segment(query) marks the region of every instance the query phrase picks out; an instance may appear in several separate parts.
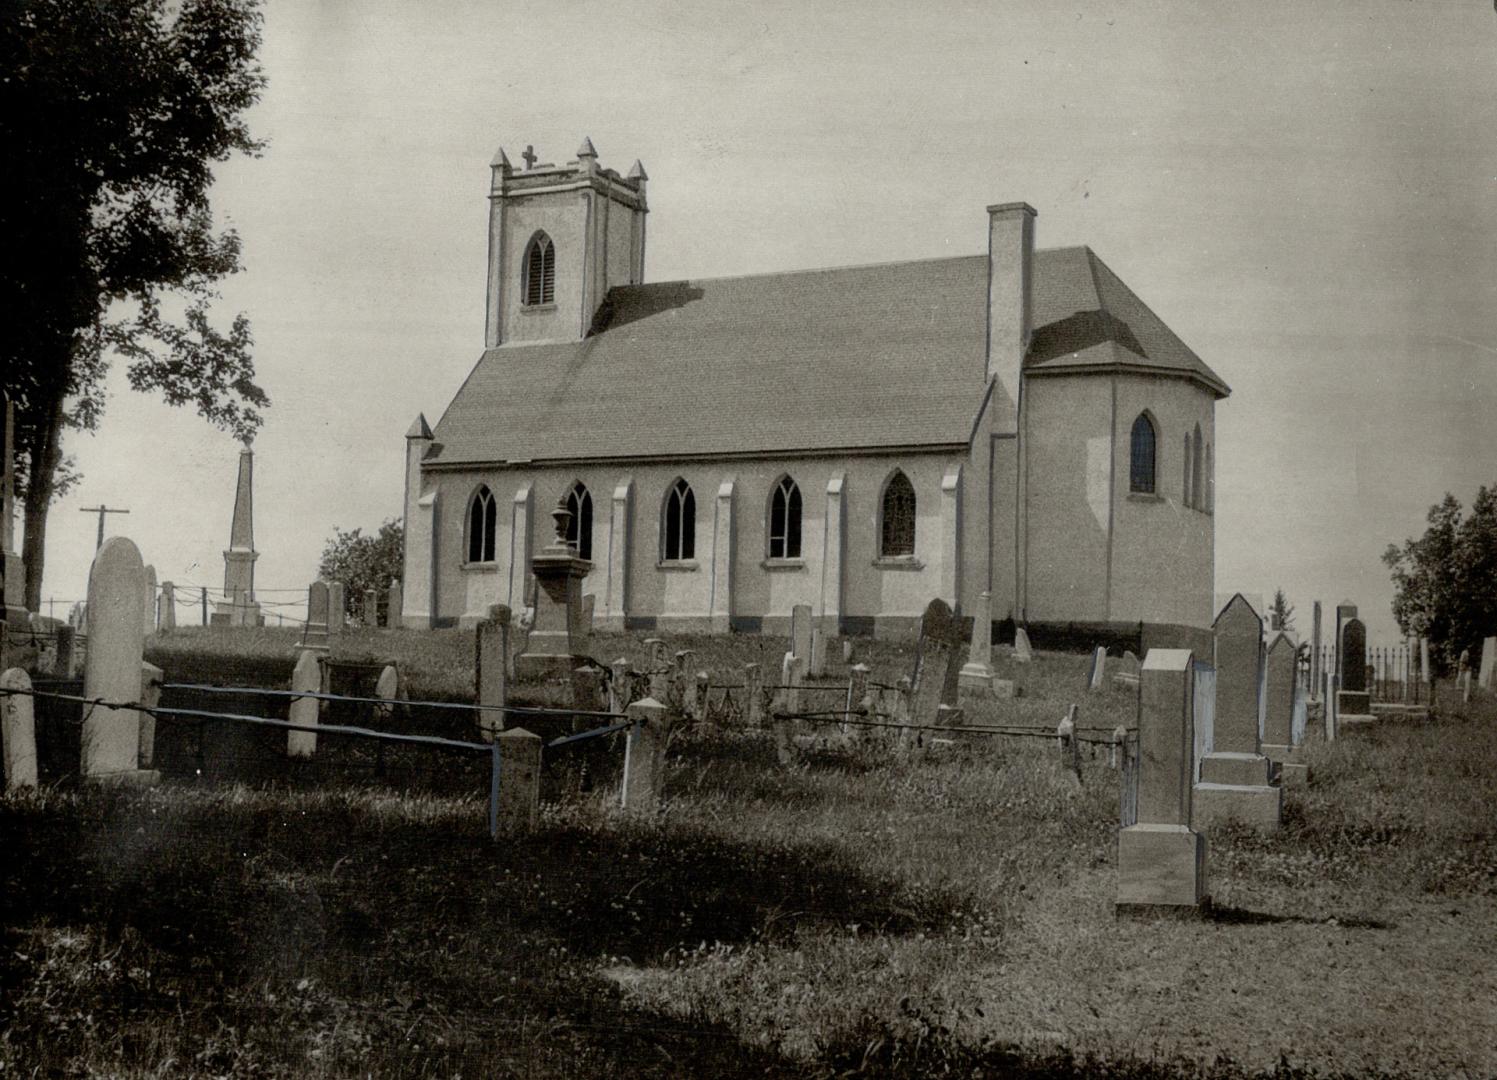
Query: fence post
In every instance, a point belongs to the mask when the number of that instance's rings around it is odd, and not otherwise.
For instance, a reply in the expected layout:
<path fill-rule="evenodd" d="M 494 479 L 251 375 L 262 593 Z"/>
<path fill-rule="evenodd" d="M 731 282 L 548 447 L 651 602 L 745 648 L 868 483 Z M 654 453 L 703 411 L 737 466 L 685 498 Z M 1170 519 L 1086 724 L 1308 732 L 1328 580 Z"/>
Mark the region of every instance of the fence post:
<path fill-rule="evenodd" d="M 541 759 L 543 742 L 540 736 L 520 727 L 500 731 L 494 738 L 493 758 L 495 769 L 491 783 L 491 832 L 496 836 L 504 830 L 529 831 L 535 827 L 539 814 Z"/>
<path fill-rule="evenodd" d="M 621 786 L 621 805 L 627 809 L 652 810 L 659 805 L 663 784 L 663 755 L 669 731 L 665 706 L 651 697 L 629 704 L 626 711 L 632 723 L 627 733 L 623 779 Z"/>
<path fill-rule="evenodd" d="M 176 629 L 175 588 L 173 582 L 167 581 L 162 583 L 158 600 L 158 612 L 157 625 L 159 630 L 168 631 Z"/>
<path fill-rule="evenodd" d="M 745 665 L 744 672 L 744 680 L 747 705 L 745 716 L 746 725 L 750 728 L 760 728 L 763 723 L 762 677 L 760 665 L 752 662 Z"/>
<path fill-rule="evenodd" d="M 1079 741 L 1076 730 L 1077 705 L 1073 704 L 1068 707 L 1068 713 L 1060 722 L 1057 728 L 1058 741 L 1066 761 L 1066 766 L 1074 772 L 1078 781 L 1082 779 L 1079 751 Z"/>
<path fill-rule="evenodd" d="M 205 585 L 201 590 L 201 624 L 205 627 L 209 625 L 208 602 L 208 590 Z"/>
<path fill-rule="evenodd" d="M 292 674 L 290 690 L 295 693 L 316 693 L 321 690 L 322 673 L 316 650 L 302 649 Z M 290 723 L 314 728 L 318 725 L 320 704 L 318 698 L 298 697 L 292 699 L 288 711 L 288 719 Z M 309 759 L 315 754 L 317 739 L 316 731 L 302 731 L 292 730 L 287 732 L 287 755 L 291 758 Z"/>
<path fill-rule="evenodd" d="M 866 711 L 867 706 L 869 666 L 859 663 L 850 667 L 848 690 L 844 713 L 844 722 L 841 727 L 844 733 L 848 733 L 847 714 Z"/>
<path fill-rule="evenodd" d="M 28 695 L 32 688 L 29 677 L 22 668 L 10 668 L 0 675 L 0 688 L 24 692 L 0 696 L 0 739 L 3 743 L 3 757 L 4 777 L 7 793 L 15 792 L 24 787 L 37 787 L 37 760 L 34 721 L 34 700 Z"/>
<path fill-rule="evenodd" d="M 785 719 L 786 714 L 792 716 L 800 711 L 800 699 L 799 688 L 806 660 L 787 651 L 782 662 L 782 689 L 778 692 L 781 705 L 773 721 L 777 760 L 782 767 L 795 764 L 796 756 L 793 735 L 793 720 Z"/>
<path fill-rule="evenodd" d="M 136 703 L 140 695 L 144 637 L 144 566 L 137 547 L 127 538 L 115 537 L 105 542 L 96 555 L 90 572 L 87 603 L 89 639 L 85 665 L 84 696 L 90 700 Z M 81 773 L 84 779 L 107 782 L 156 783 L 158 775 L 139 766 L 141 715 L 137 709 L 86 705 L 82 736 Z"/>
<path fill-rule="evenodd" d="M 154 665 L 142 662 L 139 701 L 149 709 L 160 705 L 161 689 L 164 678 L 162 670 Z M 140 714 L 140 745 L 139 760 L 141 769 L 153 769 L 154 755 L 154 736 L 156 721 L 154 714 L 143 710 Z"/>
<path fill-rule="evenodd" d="M 511 612 L 506 605 L 494 605 L 489 610 L 488 618 L 479 622 L 475 629 L 475 701 L 486 710 L 478 713 L 478 724 L 483 741 L 491 741 L 496 733 L 503 729 L 505 714 L 501 711 L 492 711 L 507 704 L 508 661 Z"/>

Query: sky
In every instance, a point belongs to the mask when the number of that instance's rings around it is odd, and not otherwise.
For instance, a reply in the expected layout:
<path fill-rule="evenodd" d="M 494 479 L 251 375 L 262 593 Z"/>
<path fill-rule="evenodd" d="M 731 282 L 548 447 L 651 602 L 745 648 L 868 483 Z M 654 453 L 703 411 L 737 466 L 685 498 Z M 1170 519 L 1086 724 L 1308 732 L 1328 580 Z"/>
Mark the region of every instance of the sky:
<path fill-rule="evenodd" d="M 528 143 L 547 161 L 567 161 L 590 135 L 604 165 L 624 172 L 637 157 L 651 176 L 646 280 L 709 277 L 986 252 L 987 205 L 1023 199 L 1038 209 L 1037 246 L 1090 245 L 1234 390 L 1217 408 L 1216 591 L 1285 592 L 1306 631 L 1312 600 L 1358 602 L 1373 644 L 1397 637 L 1383 549 L 1423 532 L 1426 510 L 1448 490 L 1468 506 L 1480 484 L 1497 484 L 1497 20 L 1491 0 L 1371 0 L 1333 4 L 1138 2 L 674 2 L 518 4 L 500 0 L 267 0 L 261 58 L 269 86 L 248 120 L 267 150 L 220 166 L 213 196 L 217 216 L 242 235 L 245 270 L 223 284 L 219 323 L 243 310 L 252 322 L 258 379 L 273 401 L 256 444 L 255 529 L 261 599 L 292 603 L 315 575 L 320 550 L 336 528 L 372 530 L 402 512 L 404 434 L 419 411 L 434 424 L 482 350 L 488 162 L 501 144 L 515 163 Z M 101 429 L 69 439 L 84 481 L 50 515 L 44 594 L 60 617 L 85 591 L 99 504 L 129 508 L 106 531 L 132 537 L 163 580 L 221 588 L 239 445 L 192 414 L 128 390 L 118 364 Z"/>

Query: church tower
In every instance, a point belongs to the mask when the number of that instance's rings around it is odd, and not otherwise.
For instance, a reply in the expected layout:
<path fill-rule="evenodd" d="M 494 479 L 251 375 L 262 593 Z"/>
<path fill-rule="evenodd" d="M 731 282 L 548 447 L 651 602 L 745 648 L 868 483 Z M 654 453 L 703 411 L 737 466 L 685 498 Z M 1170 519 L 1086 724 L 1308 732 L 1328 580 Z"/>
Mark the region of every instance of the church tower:
<path fill-rule="evenodd" d="M 551 341 L 575 341 L 586 337 L 610 287 L 643 282 L 647 175 L 637 160 L 626 176 L 600 166 L 590 139 L 584 139 L 575 159 L 561 166 L 540 163 L 529 145 L 522 157 L 524 169 L 515 169 L 501 147 L 491 164 L 485 348 Z"/>

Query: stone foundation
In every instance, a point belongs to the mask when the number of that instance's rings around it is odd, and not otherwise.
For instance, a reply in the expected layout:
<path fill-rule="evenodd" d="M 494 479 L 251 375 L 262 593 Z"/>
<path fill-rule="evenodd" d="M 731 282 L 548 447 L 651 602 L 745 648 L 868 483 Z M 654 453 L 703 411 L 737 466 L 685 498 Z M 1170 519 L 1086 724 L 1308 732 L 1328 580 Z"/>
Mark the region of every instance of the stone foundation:
<path fill-rule="evenodd" d="M 1276 832 L 1280 827 L 1282 811 L 1282 789 L 1266 784 L 1258 785 L 1231 785 L 1204 781 L 1194 786 L 1191 824 L 1196 830 L 1203 831 L 1231 819 L 1265 833 Z"/>

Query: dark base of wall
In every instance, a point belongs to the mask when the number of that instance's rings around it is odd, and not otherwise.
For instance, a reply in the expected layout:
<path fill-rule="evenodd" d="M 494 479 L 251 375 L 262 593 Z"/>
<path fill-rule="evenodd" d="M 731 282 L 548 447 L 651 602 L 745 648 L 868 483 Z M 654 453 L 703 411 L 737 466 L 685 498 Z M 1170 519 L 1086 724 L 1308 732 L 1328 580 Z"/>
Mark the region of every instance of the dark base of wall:
<path fill-rule="evenodd" d="M 441 629 L 454 628 L 459 625 L 459 619 L 455 616 L 437 616 L 432 621 L 432 625 L 434 629 Z"/>
<path fill-rule="evenodd" d="M 657 620 L 655 616 L 640 616 L 626 615 L 624 621 L 626 631 L 634 630 L 651 631 L 657 629 Z"/>
<path fill-rule="evenodd" d="M 764 620 L 762 616 L 732 616 L 730 624 L 730 628 L 732 633 L 757 634 L 762 633 Z"/>

